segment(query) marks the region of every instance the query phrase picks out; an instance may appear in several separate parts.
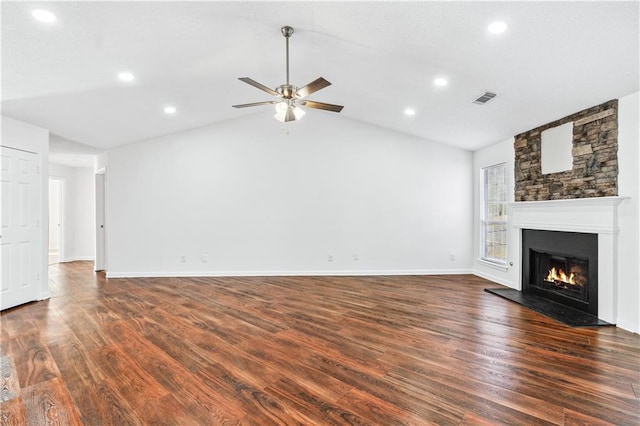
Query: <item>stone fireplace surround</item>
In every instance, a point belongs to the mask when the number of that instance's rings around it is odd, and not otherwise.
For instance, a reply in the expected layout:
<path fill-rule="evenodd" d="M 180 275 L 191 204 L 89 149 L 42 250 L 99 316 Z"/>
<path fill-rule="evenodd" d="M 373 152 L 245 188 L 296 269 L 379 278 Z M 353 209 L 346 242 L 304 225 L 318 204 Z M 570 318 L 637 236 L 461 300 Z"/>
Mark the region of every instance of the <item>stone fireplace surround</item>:
<path fill-rule="evenodd" d="M 618 249 L 618 205 L 627 197 L 606 197 L 585 198 L 539 201 L 517 202 L 508 204 L 508 215 L 511 232 L 510 246 L 517 250 L 513 267 L 514 276 L 518 278 L 517 289 L 522 290 L 522 229 L 594 233 L 598 235 L 598 318 L 615 325 L 617 317 L 618 277 Z"/>

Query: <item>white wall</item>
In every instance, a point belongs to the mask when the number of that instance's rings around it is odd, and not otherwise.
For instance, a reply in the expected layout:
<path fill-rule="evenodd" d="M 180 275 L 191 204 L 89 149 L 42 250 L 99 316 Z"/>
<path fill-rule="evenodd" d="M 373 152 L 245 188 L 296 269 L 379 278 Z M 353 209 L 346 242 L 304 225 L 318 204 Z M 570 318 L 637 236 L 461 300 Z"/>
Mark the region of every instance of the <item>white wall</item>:
<path fill-rule="evenodd" d="M 64 235 L 62 239 L 64 246 L 62 251 L 64 258 L 60 260 L 64 262 L 78 260 L 93 260 L 95 252 L 95 197 L 94 172 L 93 168 L 73 167 L 49 163 L 49 176 L 59 178 L 65 181 L 64 208 L 64 214 L 63 223 Z"/>
<path fill-rule="evenodd" d="M 620 232 L 618 239 L 620 249 L 618 254 L 619 264 L 618 284 L 619 288 L 618 309 L 618 325 L 624 329 L 640 332 L 640 210 L 640 175 L 638 170 L 640 166 L 640 110 L 639 106 L 640 92 L 619 99 L 618 112 L 618 125 L 619 195 L 630 197 L 619 205 L 619 224 Z"/>
<path fill-rule="evenodd" d="M 473 270 L 475 274 L 495 282 L 509 286 L 515 279 L 509 267 L 500 266 L 481 259 L 481 190 L 483 183 L 481 175 L 481 168 L 506 162 L 507 176 L 507 202 L 514 202 L 514 151 L 513 147 L 514 139 L 512 138 L 475 152 L 473 156 L 473 176 L 474 182 L 473 205 Z M 519 252 L 512 247 L 508 247 L 507 262 L 516 262 Z M 511 228 L 507 229 L 507 241 L 511 240 Z"/>
<path fill-rule="evenodd" d="M 75 257 L 80 260 L 95 260 L 95 176 L 93 168 L 81 167 L 83 168 L 75 168 L 75 190 L 76 194 L 75 201 L 76 220 Z"/>
<path fill-rule="evenodd" d="M 107 192 L 108 216 L 107 236 L 109 243 L 108 276 L 316 274 L 447 273 L 469 272 L 471 267 L 472 193 L 472 153 L 346 119 L 331 114 L 311 111 L 302 121 L 290 125 L 290 135 L 286 135 L 270 114 L 261 114 L 112 149 L 108 154 Z"/>
<path fill-rule="evenodd" d="M 39 255 L 34 261 L 34 265 L 39 269 L 38 277 L 40 282 L 38 300 L 42 300 L 50 297 L 47 275 L 48 263 L 48 215 L 47 211 L 48 201 L 48 165 L 49 131 L 45 129 L 7 117 L 1 116 L 1 145 L 35 153 L 37 157 L 38 166 L 41 177 L 40 187 L 36 189 L 40 192 L 39 222 L 41 229 L 41 235 Z"/>
<path fill-rule="evenodd" d="M 618 112 L 618 124 L 619 196 L 630 197 L 622 202 L 619 207 L 619 232 L 618 241 L 619 253 L 617 303 L 617 325 L 622 328 L 640 333 L 640 261 L 640 228 L 640 177 L 638 172 L 640 155 L 638 146 L 640 142 L 640 113 L 638 105 L 639 92 L 619 99 Z M 510 268 L 495 268 L 477 260 L 480 254 L 479 247 L 480 224 L 479 201 L 480 188 L 479 171 L 481 167 L 501 162 L 508 162 L 510 188 L 513 184 L 514 157 L 513 140 L 511 139 L 474 152 L 474 256 L 473 273 L 512 288 L 518 288 L 518 277 L 514 276 Z M 518 262 L 518 247 L 510 247 L 509 261 Z M 510 191 L 511 201 L 513 201 L 513 191 Z"/>

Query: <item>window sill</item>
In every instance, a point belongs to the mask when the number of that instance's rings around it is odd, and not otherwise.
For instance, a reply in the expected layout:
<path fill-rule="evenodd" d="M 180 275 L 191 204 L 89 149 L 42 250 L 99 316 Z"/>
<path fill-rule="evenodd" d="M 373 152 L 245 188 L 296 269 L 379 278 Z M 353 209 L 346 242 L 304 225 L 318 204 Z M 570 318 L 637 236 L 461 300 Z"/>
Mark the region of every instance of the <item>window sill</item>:
<path fill-rule="evenodd" d="M 507 272 L 509 268 L 507 264 L 506 263 L 496 262 L 481 258 L 478 258 L 477 261 L 480 264 L 487 267 L 504 272 Z"/>

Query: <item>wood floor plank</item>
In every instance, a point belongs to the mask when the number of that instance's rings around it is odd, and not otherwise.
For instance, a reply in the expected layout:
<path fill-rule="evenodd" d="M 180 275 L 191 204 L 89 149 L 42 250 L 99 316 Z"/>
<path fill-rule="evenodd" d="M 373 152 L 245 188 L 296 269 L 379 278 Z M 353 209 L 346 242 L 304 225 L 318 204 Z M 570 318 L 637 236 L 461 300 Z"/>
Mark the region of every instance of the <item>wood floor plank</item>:
<path fill-rule="evenodd" d="M 113 343 L 104 331 L 103 325 L 97 317 L 99 316 L 98 311 L 105 309 L 101 304 L 94 302 L 90 303 L 80 302 L 72 305 L 73 309 L 67 309 L 60 312 L 64 319 L 66 324 L 73 332 L 76 337 L 88 351 L 95 348 Z"/>
<path fill-rule="evenodd" d="M 117 385 L 118 392 L 122 395 L 129 405 L 134 409 L 150 400 L 160 399 L 168 394 L 168 391 L 149 374 L 145 371 L 136 363 L 132 360 L 115 344 L 98 348 L 91 351 L 91 356 L 100 367 L 104 375 Z"/>
<path fill-rule="evenodd" d="M 0 402 L 6 402 L 18 398 L 21 394 L 20 390 L 21 388 L 16 369 L 12 359 L 4 353 L 0 353 Z"/>
<path fill-rule="evenodd" d="M 553 364 L 546 368 L 538 362 L 514 357 L 509 359 L 497 358 L 490 355 L 457 351 L 452 357 L 476 367 L 468 369 L 466 373 L 473 378 L 477 373 L 482 377 L 498 377 L 500 386 L 510 390 L 544 400 L 548 400 L 549 392 L 553 392 L 557 399 L 562 400 L 562 407 L 593 414 L 598 413 L 601 418 L 608 421 L 624 423 L 624 419 L 637 417 L 640 422 L 640 415 L 633 415 L 634 410 L 640 414 L 640 403 L 629 398 L 607 392 L 606 385 L 602 390 L 597 380 L 587 381 L 578 376 L 567 374 Z"/>
<path fill-rule="evenodd" d="M 189 412 L 184 405 L 180 404 L 173 395 L 169 394 L 160 398 L 147 400 L 144 404 L 137 407 L 135 411 L 143 425 L 164 425 L 168 426 L 183 425 L 187 426 L 200 424 L 197 418 L 193 417 Z"/>
<path fill-rule="evenodd" d="M 289 379 L 283 379 L 265 389 L 266 391 L 279 397 L 293 405 L 297 411 L 302 413 L 313 421 L 314 424 L 326 423 L 327 424 L 343 424 L 366 425 L 371 423 L 367 420 L 320 397 L 316 394 Z"/>
<path fill-rule="evenodd" d="M 24 356 L 13 358 L 21 387 L 31 386 L 60 376 L 57 366 L 49 350 L 45 338 L 39 333 L 28 333 L 30 334 L 18 335 L 9 342 L 11 349 L 11 353 L 18 353 Z"/>
<path fill-rule="evenodd" d="M 480 413 L 487 417 L 499 421 L 513 424 L 518 423 L 534 423 L 542 421 L 552 424 L 561 424 L 563 413 L 562 406 L 510 390 L 485 380 L 470 381 L 456 369 L 451 369 L 439 363 L 423 363 L 419 366 L 398 366 L 388 375 L 401 382 L 409 382 L 414 386 L 419 387 L 426 392 L 436 394 L 446 399 L 456 400 L 460 407 L 464 407 L 466 411 L 472 411 Z M 519 416 L 513 416 L 513 412 L 517 412 Z M 476 395 L 482 395 L 481 399 Z"/>
<path fill-rule="evenodd" d="M 46 381 L 38 382 L 23 389 L 22 396 L 25 406 L 25 415 L 27 424 L 67 425 L 73 426 L 83 424 L 77 408 L 59 376 Z"/>
<path fill-rule="evenodd" d="M 21 308 L 29 308 L 27 309 L 20 309 L 16 308 L 3 311 L 2 316 L 2 320 L 0 324 L 3 330 L 3 341 L 5 341 L 5 336 L 10 339 L 21 335 L 39 333 L 43 324 L 43 318 L 46 317 L 48 310 L 48 302 L 45 301 L 41 302 L 34 302 L 23 305 Z"/>
<path fill-rule="evenodd" d="M 563 426 L 586 426 L 584 425 L 593 426 L 614 426 L 615 424 L 590 416 L 572 410 L 566 409 L 563 421 Z"/>
<path fill-rule="evenodd" d="M 229 411 L 222 408 L 226 406 L 228 402 L 225 397 L 203 384 L 201 380 L 194 376 L 185 368 L 166 354 L 160 351 L 143 337 L 137 334 L 124 323 L 112 323 L 107 327 L 107 331 L 114 339 L 117 335 L 122 343 L 120 347 L 125 353 L 152 376 L 180 402 L 190 414 L 200 422 L 206 423 L 213 421 L 217 423 L 236 422 L 238 418 Z"/>
<path fill-rule="evenodd" d="M 329 402 L 336 402 L 352 389 L 351 386 L 303 363 L 310 356 L 316 351 L 313 347 L 301 344 L 290 330 L 275 334 L 270 340 L 259 340 L 238 346 L 238 348 L 278 370 L 286 372 L 288 377 L 295 377 L 297 382 L 311 390 Z"/>
<path fill-rule="evenodd" d="M 13 399 L 1 402 L 0 405 L 0 425 L 5 426 L 21 426 L 27 424 L 26 410 L 24 402 L 21 396 Z"/>
<path fill-rule="evenodd" d="M 481 425 L 510 424 L 599 425 L 640 425 L 640 336 L 615 327 L 572 328 L 484 291 L 498 285 L 472 275 L 336 277 L 221 277 L 106 279 L 104 273 L 94 273 L 90 262 L 74 262 L 50 266 L 51 299 L 6 310 L 0 314 L 0 361 L 2 381 L 1 424 L 63 424 L 272 425 L 348 424 Z"/>
<path fill-rule="evenodd" d="M 486 418 L 476 413 L 470 412 L 466 412 L 459 426 L 495 426 L 496 424 L 495 420 Z M 585 426 L 587 425 L 582 425 Z"/>
<path fill-rule="evenodd" d="M 358 415 L 368 420 L 371 424 L 378 425 L 416 425 L 425 424 L 425 419 L 408 410 L 404 410 L 381 399 L 356 389 L 352 389 L 337 402 L 338 405 L 346 408 Z"/>
<path fill-rule="evenodd" d="M 434 395 L 425 395 L 420 393 L 412 392 L 412 389 L 404 384 L 391 381 L 386 377 L 379 377 L 370 375 L 352 366 L 343 364 L 322 356 L 313 356 L 307 361 L 308 365 L 350 385 L 355 388 L 372 395 L 400 408 L 415 414 L 429 422 L 437 424 L 458 424 L 464 413 L 453 403 L 448 403 Z"/>

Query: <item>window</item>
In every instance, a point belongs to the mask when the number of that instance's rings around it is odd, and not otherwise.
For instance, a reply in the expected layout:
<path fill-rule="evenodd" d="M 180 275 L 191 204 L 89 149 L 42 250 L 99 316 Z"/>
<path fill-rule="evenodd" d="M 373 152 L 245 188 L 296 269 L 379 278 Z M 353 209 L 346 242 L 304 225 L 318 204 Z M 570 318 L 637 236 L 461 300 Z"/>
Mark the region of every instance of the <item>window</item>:
<path fill-rule="evenodd" d="M 481 237 L 482 245 L 482 258 L 488 261 L 501 264 L 506 264 L 507 256 L 507 216 L 506 207 L 507 199 L 506 164 L 502 163 L 484 168 L 482 170 L 483 191 L 482 200 L 482 233 Z"/>

